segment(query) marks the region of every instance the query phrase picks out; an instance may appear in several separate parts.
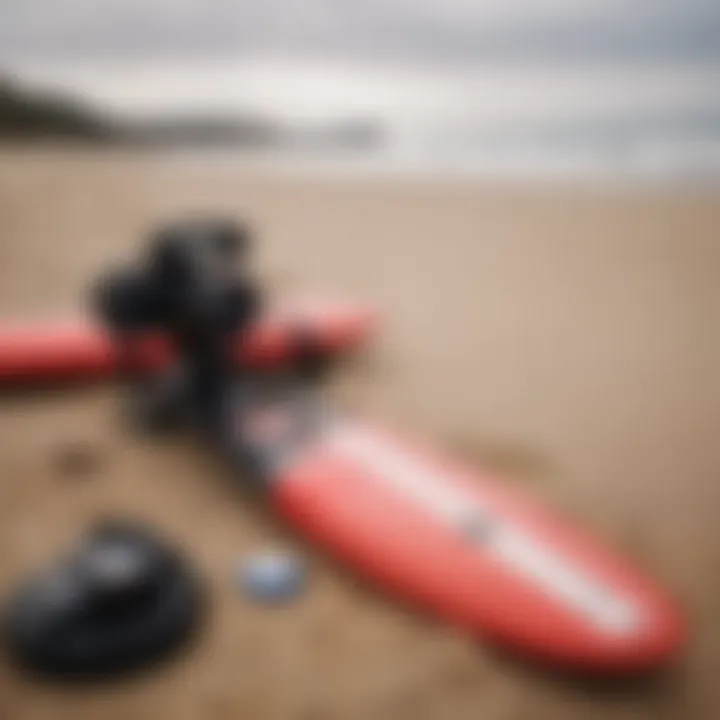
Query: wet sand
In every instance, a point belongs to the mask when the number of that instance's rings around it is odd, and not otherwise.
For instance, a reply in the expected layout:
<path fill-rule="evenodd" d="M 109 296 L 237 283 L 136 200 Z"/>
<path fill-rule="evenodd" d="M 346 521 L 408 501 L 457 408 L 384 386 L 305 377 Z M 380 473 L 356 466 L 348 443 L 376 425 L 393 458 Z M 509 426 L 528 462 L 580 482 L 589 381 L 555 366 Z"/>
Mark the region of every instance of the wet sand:
<path fill-rule="evenodd" d="M 577 519 L 626 552 L 677 594 L 692 616 L 693 638 L 681 666 L 652 684 L 594 688 L 537 671 L 394 605 L 309 549 L 314 575 L 310 593 L 295 607 L 271 611 L 252 607 L 232 591 L 235 558 L 267 543 L 300 543 L 233 487 L 232 478 L 198 449 L 182 443 L 140 443 L 120 430 L 113 393 L 100 389 L 0 401 L 0 591 L 4 597 L 27 572 L 70 545 L 77 532 L 101 513 L 148 519 L 187 547 L 209 579 L 213 609 L 203 642 L 176 662 L 148 676 L 91 692 L 48 687 L 21 677 L 0 660 L 0 719 L 5 720 L 283 719 L 500 720 L 712 720 L 720 715 L 720 450 L 716 437 L 720 421 L 720 203 L 710 194 L 663 191 L 491 186 L 457 183 L 291 177 L 235 167 L 114 155 L 1 151 L 0 156 L 0 316 L 51 316 L 74 311 L 87 278 L 112 259 L 129 255 L 148 225 L 178 212 L 215 209 L 250 217 L 261 235 L 258 269 L 277 291 L 316 290 L 368 300 L 387 316 L 383 336 L 364 367 L 349 370 L 336 389 L 339 401 L 396 422 L 496 472 Z M 93 445 L 98 466 L 75 478 L 58 466 L 58 457 L 73 443 Z"/>

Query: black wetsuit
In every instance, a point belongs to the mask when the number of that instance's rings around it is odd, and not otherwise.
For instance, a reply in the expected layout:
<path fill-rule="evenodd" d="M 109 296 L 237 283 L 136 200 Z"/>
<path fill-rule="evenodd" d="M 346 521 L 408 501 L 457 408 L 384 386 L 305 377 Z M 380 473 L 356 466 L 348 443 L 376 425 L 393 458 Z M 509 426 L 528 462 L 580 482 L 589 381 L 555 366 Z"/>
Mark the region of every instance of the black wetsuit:
<path fill-rule="evenodd" d="M 215 431 L 221 431 L 223 398 L 232 377 L 240 371 L 234 358 L 234 348 L 256 318 L 260 305 L 260 293 L 251 281 L 229 271 L 239 252 L 231 234 L 240 232 L 230 224 L 205 223 L 200 225 L 178 225 L 162 231 L 151 242 L 149 256 L 139 268 L 115 272 L 103 280 L 94 298 L 95 309 L 105 325 L 113 331 L 124 354 L 126 370 L 131 370 L 133 339 L 146 329 L 160 329 L 168 333 L 175 347 L 178 363 L 168 373 L 182 370 L 181 388 L 176 388 L 188 401 L 189 409 L 203 425 Z M 167 403 L 168 398 L 158 389 L 157 403 Z"/>

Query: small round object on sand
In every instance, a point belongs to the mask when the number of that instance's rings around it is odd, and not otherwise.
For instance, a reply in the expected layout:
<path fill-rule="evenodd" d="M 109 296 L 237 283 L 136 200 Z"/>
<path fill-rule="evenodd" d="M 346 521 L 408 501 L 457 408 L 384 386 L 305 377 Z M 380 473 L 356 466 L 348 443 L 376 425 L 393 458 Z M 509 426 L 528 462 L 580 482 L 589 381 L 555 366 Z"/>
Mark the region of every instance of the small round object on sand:
<path fill-rule="evenodd" d="M 102 466 L 104 459 L 102 450 L 94 444 L 80 441 L 71 441 L 58 448 L 53 457 L 53 464 L 57 472 L 65 478 L 79 479 L 88 477 L 99 470 Z"/>
<path fill-rule="evenodd" d="M 236 581 L 239 589 L 246 595 L 257 602 L 270 604 L 289 602 L 298 598 L 306 588 L 308 580 L 308 570 L 304 561 L 291 553 L 280 551 L 267 551 L 239 561 L 236 573 Z"/>

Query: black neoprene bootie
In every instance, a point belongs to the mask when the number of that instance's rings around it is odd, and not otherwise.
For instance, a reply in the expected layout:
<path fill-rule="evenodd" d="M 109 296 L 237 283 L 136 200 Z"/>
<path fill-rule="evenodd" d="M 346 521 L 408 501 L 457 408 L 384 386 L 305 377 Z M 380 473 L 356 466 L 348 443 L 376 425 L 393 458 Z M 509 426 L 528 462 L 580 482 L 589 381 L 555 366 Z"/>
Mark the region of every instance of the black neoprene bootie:
<path fill-rule="evenodd" d="M 203 593 L 199 582 L 181 554 L 150 532 L 136 525 L 112 521 L 96 526 L 83 540 L 71 557 L 42 573 L 22 588 L 11 601 L 5 620 L 5 632 L 11 653 L 22 666 L 39 673 L 59 677 L 98 677 L 118 674 L 160 660 L 187 642 L 198 627 L 202 615 Z"/>

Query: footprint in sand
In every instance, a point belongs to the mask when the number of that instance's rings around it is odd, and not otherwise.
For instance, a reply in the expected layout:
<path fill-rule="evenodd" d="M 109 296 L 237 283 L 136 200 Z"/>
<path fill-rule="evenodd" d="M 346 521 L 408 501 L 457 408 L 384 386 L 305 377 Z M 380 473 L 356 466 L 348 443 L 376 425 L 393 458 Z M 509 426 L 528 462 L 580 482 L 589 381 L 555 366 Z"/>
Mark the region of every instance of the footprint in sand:
<path fill-rule="evenodd" d="M 446 440 L 445 444 L 449 451 L 475 467 L 488 471 L 499 476 L 508 481 L 522 485 L 530 483 L 544 483 L 559 477 L 559 469 L 549 458 L 538 451 L 518 443 L 506 441 L 485 441 L 463 437 L 451 437 Z"/>
<path fill-rule="evenodd" d="M 70 441 L 55 449 L 52 454 L 52 465 L 55 471 L 60 477 L 71 480 L 88 479 L 96 474 L 104 466 L 105 454 L 99 446 L 95 444 L 81 441 Z"/>

